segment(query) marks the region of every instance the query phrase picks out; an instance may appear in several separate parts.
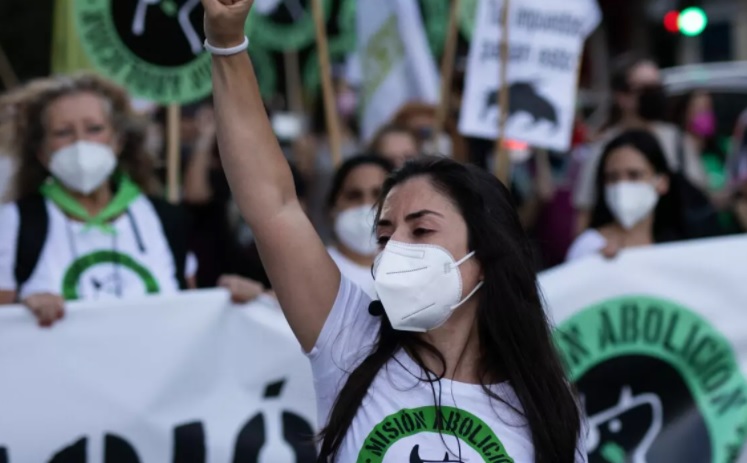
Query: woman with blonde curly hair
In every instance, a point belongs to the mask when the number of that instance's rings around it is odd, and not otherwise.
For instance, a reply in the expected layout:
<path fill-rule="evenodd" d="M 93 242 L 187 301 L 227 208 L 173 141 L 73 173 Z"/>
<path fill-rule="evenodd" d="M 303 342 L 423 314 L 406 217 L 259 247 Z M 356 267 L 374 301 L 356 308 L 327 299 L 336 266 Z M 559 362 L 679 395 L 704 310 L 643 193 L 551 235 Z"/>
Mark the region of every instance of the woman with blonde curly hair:
<path fill-rule="evenodd" d="M 122 297 L 144 294 L 173 292 L 186 287 L 187 263 L 186 253 L 187 222 L 180 209 L 147 195 L 155 190 L 150 157 L 143 150 L 144 130 L 132 113 L 126 91 L 96 75 L 84 75 L 49 79 L 16 105 L 13 151 L 18 163 L 15 187 L 15 202 L 0 206 L 0 304 L 21 301 L 32 311 L 41 325 L 49 326 L 64 315 L 64 300 Z"/>

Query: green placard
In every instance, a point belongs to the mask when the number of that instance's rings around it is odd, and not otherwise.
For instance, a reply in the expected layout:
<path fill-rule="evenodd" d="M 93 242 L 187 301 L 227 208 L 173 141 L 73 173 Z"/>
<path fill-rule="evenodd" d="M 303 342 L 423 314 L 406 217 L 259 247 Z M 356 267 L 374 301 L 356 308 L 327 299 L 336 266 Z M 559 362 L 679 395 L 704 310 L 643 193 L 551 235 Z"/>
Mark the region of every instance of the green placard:
<path fill-rule="evenodd" d="M 298 50 L 314 44 L 315 38 L 315 25 L 311 5 L 311 0 L 278 0 L 274 9 L 267 14 L 260 13 L 256 8 L 252 11 L 248 22 L 251 41 L 270 50 L 279 51 L 289 51 Z M 330 17 L 332 6 L 332 0 L 323 0 L 323 5 L 325 21 Z"/>
<path fill-rule="evenodd" d="M 133 95 L 162 103 L 185 103 L 200 99 L 211 92 L 211 67 L 209 55 L 203 51 L 203 10 L 200 3 L 194 0 L 164 0 L 158 3 L 142 0 L 76 0 L 75 17 L 81 41 L 90 59 L 98 71 L 126 87 Z"/>

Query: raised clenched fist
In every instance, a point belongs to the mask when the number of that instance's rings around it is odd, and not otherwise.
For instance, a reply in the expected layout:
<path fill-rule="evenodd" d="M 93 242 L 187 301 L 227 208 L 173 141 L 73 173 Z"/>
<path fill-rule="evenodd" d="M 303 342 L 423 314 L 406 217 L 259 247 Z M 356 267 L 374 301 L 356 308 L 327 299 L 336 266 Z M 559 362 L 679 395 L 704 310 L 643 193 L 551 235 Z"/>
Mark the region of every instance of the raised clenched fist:
<path fill-rule="evenodd" d="M 205 11 L 205 31 L 206 37 L 209 43 L 214 46 L 224 48 L 240 45 L 244 39 L 244 27 L 250 10 L 255 0 L 201 0 Z"/>

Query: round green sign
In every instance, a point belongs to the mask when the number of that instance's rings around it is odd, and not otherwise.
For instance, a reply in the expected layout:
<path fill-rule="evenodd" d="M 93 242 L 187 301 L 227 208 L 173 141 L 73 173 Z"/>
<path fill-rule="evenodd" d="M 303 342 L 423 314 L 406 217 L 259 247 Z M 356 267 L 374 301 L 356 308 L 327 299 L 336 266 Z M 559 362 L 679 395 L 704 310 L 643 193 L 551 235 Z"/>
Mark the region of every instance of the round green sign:
<path fill-rule="evenodd" d="M 297 50 L 313 44 L 315 40 L 315 24 L 310 0 L 303 1 L 295 0 L 275 0 L 272 11 L 266 12 L 260 12 L 255 5 L 250 15 L 248 22 L 248 28 L 250 40 L 255 43 L 274 51 L 288 51 Z M 322 0 L 325 20 L 331 16 L 332 0 Z"/>
<path fill-rule="evenodd" d="M 577 386 L 588 420 L 589 434 L 587 441 L 590 462 L 665 461 L 697 461 L 701 463 L 724 463 L 734 461 L 744 444 L 747 428 L 747 383 L 736 361 L 732 345 L 709 322 L 687 308 L 668 300 L 632 296 L 609 300 L 585 309 L 559 326 L 554 336 L 571 378 Z"/>
<path fill-rule="evenodd" d="M 194 0 L 165 0 L 160 2 L 99 0 L 76 0 L 75 17 L 81 41 L 94 66 L 103 74 L 125 86 L 133 95 L 162 103 L 187 103 L 204 97 L 211 92 L 211 65 L 209 55 L 203 51 L 203 10 L 199 2 Z"/>

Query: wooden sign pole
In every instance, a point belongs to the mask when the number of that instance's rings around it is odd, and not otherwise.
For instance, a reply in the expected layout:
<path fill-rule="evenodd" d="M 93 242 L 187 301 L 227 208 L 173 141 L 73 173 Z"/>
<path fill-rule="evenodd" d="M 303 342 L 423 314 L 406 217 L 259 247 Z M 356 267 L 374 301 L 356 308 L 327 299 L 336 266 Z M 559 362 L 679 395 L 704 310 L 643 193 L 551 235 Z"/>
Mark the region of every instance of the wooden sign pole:
<path fill-rule="evenodd" d="M 315 24 L 317 49 L 318 55 L 324 102 L 327 130 L 327 134 L 332 157 L 333 165 L 336 167 L 340 165 L 342 161 L 341 150 L 341 135 L 331 73 L 331 69 L 327 37 L 323 9 L 322 0 L 312 0 L 313 12 Z"/>
<path fill-rule="evenodd" d="M 446 36 L 443 56 L 441 66 L 441 78 L 440 103 L 437 109 L 435 126 L 431 140 L 431 146 L 437 149 L 437 142 L 439 134 L 443 131 L 450 106 L 450 97 L 457 44 L 458 34 L 458 25 L 460 6 L 461 0 L 452 0 L 451 4 L 447 35 Z"/>
<path fill-rule="evenodd" d="M 178 203 L 180 199 L 180 187 L 179 183 L 181 167 L 180 138 L 180 129 L 181 109 L 179 103 L 171 103 L 167 109 L 167 200 L 173 203 Z"/>
<path fill-rule="evenodd" d="M 501 29 L 502 33 L 500 49 L 500 88 L 498 105 L 499 107 L 499 123 L 498 136 L 496 140 L 494 170 L 495 175 L 508 187 L 510 180 L 510 159 L 507 145 L 505 142 L 505 130 L 509 114 L 510 97 L 509 96 L 509 86 L 507 80 L 507 69 L 509 62 L 509 26 L 510 0 L 504 0 L 502 11 Z"/>

